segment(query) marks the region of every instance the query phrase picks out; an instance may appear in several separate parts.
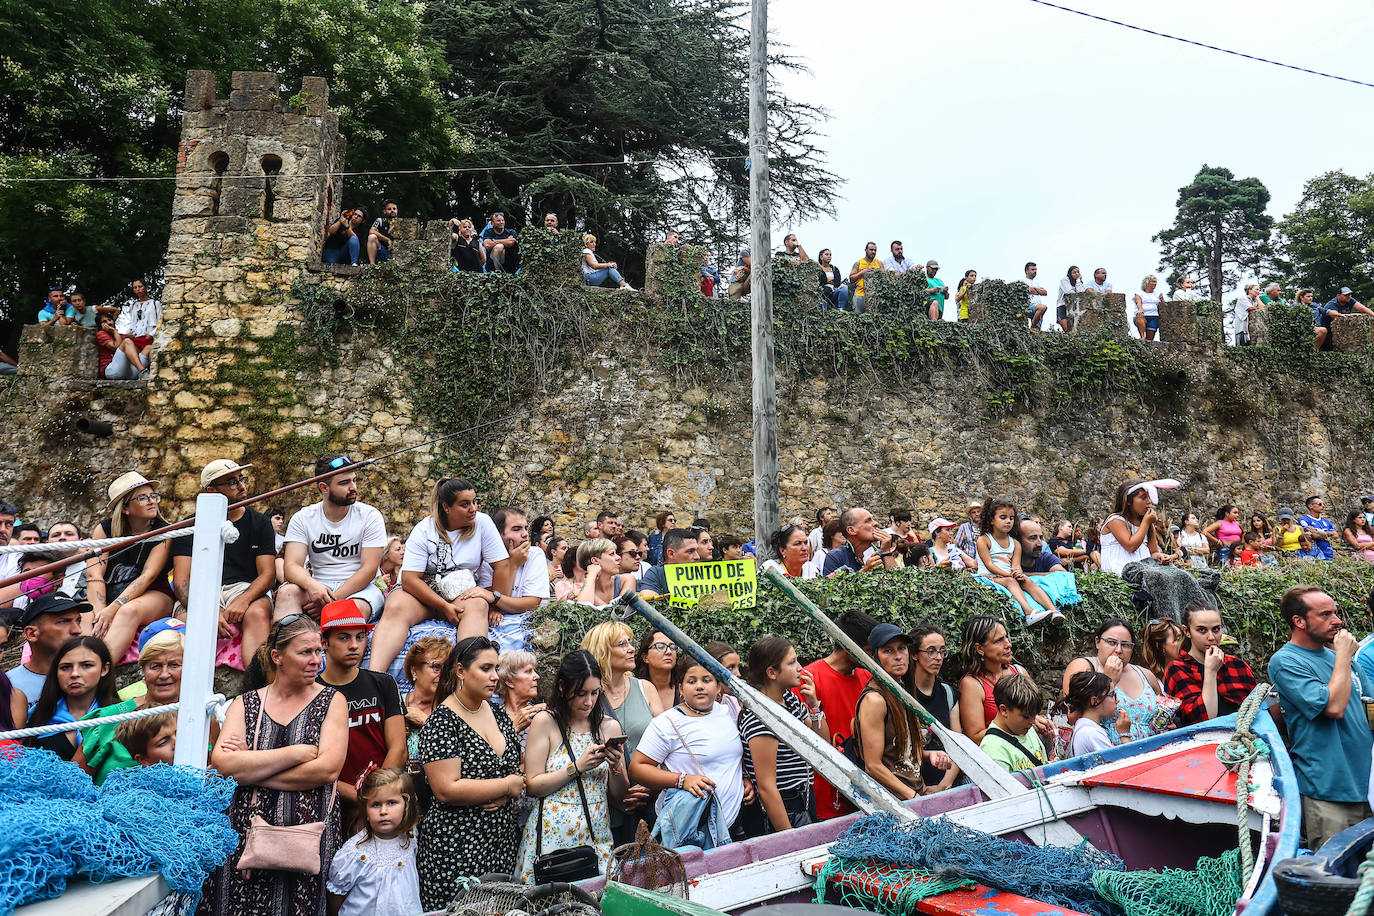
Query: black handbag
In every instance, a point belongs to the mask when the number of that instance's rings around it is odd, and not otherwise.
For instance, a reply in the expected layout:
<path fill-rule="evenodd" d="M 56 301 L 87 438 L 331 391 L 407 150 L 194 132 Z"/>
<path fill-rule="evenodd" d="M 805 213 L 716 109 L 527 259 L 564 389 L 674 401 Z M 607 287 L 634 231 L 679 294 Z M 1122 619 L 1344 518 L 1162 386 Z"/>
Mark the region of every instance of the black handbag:
<path fill-rule="evenodd" d="M 533 865 L 533 880 L 536 885 L 555 883 L 572 883 L 601 876 L 601 866 L 594 846 L 583 844 L 573 847 L 554 850 L 546 854 L 542 853 L 542 832 L 544 799 L 540 798 L 536 830 L 536 853 Z M 573 766 L 579 794 L 591 837 L 595 838 L 595 830 L 580 772 L 576 766 L 576 760 L 561 721 L 558 725 L 564 747 Z"/>

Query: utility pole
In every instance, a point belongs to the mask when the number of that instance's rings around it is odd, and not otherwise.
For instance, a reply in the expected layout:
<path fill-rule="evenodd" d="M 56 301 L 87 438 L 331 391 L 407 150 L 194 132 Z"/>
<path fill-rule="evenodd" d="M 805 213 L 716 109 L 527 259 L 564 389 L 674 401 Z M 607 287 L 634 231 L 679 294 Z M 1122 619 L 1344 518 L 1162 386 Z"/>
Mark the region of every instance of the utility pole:
<path fill-rule="evenodd" d="M 752 269 L 751 274 L 754 495 L 755 542 L 759 558 L 768 556 L 772 536 L 779 528 L 779 504 L 777 417 L 773 336 L 771 230 L 769 180 L 767 88 L 767 0 L 752 0 L 749 76 L 750 188 Z"/>

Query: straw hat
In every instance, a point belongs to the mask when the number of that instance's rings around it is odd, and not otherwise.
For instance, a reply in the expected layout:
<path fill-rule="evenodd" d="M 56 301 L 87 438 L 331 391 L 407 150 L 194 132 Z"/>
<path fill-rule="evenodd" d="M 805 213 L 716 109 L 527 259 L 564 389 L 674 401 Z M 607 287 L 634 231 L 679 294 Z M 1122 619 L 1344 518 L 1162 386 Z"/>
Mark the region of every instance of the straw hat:
<path fill-rule="evenodd" d="M 156 486 L 160 481 L 147 479 L 139 471 L 129 471 L 116 478 L 110 485 L 107 492 L 109 499 L 108 509 L 113 509 L 117 502 L 138 488 L 147 485 Z"/>

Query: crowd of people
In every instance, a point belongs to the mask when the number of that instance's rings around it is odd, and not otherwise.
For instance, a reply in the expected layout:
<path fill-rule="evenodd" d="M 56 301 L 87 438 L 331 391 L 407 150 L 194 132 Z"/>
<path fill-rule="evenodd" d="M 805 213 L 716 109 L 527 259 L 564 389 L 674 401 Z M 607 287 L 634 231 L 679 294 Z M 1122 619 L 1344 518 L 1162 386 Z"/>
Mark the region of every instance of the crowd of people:
<path fill-rule="evenodd" d="M 550 599 L 602 606 L 629 592 L 664 594 L 668 567 L 761 553 L 737 536 L 715 536 L 706 518 L 680 528 L 673 510 L 658 512 L 648 533 L 631 529 L 610 509 L 581 524 L 575 545 L 549 519 L 506 506 L 484 511 L 474 485 L 458 478 L 438 482 L 424 518 L 404 538 L 391 536 L 383 513 L 362 501 L 355 462 L 335 453 L 316 463 L 316 502 L 292 514 L 243 506 L 228 513 L 239 537 L 224 547 L 216 661 L 245 670 L 246 686 L 211 737 L 210 766 L 239 782 L 229 813 L 241 846 L 208 883 L 207 902 L 219 914 L 412 912 L 446 907 L 470 877 L 497 871 L 538 882 L 583 847 L 580 878 L 601 873 L 641 820 L 651 821 L 666 844 L 711 847 L 848 813 L 850 804 L 707 668 L 663 634 L 607 619 L 543 669 L 532 649 L 531 616 Z M 944 725 L 968 737 L 1011 772 L 1235 712 L 1258 681 L 1213 606 L 1194 604 L 1143 629 L 1122 618 L 1101 622 L 1089 653 L 1070 664 L 1053 698 L 1017 663 L 1004 617 L 976 615 L 962 626 L 959 659 L 948 659 L 947 634 L 925 623 L 912 629 L 849 611 L 836 624 Z M 979 578 L 1033 623 L 1062 617 L 1049 577 L 1095 568 L 1122 575 L 1132 563 L 1164 568 L 1288 556 L 1302 539 L 1369 560 L 1374 497 L 1366 498 L 1340 534 L 1315 496 L 1300 519 L 1281 509 L 1277 528 L 1257 513 L 1243 529 L 1238 508 L 1224 505 L 1205 528 L 1189 510 L 1181 527 L 1164 524 L 1152 482 L 1132 480 L 1118 488 L 1112 514 L 1079 537 L 1073 519 L 1046 525 L 1001 497 L 972 502 L 963 523 L 936 517 L 920 532 L 908 510 L 893 510 L 886 529 L 863 507 L 818 509 L 814 531 L 792 522 L 777 532 L 768 552 L 789 577 L 871 575 L 899 565 L 930 565 Z M 38 545 L 34 552 L 0 554 L 0 579 L 22 577 L 0 592 L 0 620 L 22 633 L 23 659 L 0 678 L 0 728 L 71 722 L 170 703 L 179 696 L 191 568 L 189 538 L 136 542 L 95 559 L 65 563 L 83 532 L 70 522 L 16 524 L 18 507 L 0 503 L 0 544 Z M 1374 692 L 1374 658 L 1361 658 L 1329 595 L 1304 585 L 1285 594 L 1280 613 L 1293 638 L 1268 664 L 1295 749 L 1310 846 L 1365 816 L 1371 745 L 1359 697 Z M 726 669 L 839 749 L 900 799 L 942 791 L 966 779 L 937 739 L 840 644 L 808 664 L 785 634 L 768 634 L 743 647 L 712 640 L 705 649 Z M 29 739 L 86 769 L 97 783 L 119 768 L 173 761 L 174 713 Z M 134 471 L 112 481 L 97 538 L 144 534 L 164 526 L 158 484 Z M 255 820 L 320 829 L 320 874 L 286 866 L 248 838 Z M 236 503 L 249 497 L 251 465 L 220 458 L 201 469 L 200 487 Z M 113 674 L 121 662 L 137 662 L 142 680 L 117 692 Z"/>
<path fill-rule="evenodd" d="M 953 292 L 939 275 L 940 265 L 934 258 L 923 262 L 905 257 L 903 241 L 891 241 L 888 255 L 880 257 L 877 243 L 870 241 L 846 274 L 834 263 L 831 249 L 821 249 L 813 262 L 793 232 L 773 254 L 774 259 L 814 263 L 818 271 L 818 295 L 823 308 L 864 314 L 868 304 L 865 283 L 880 274 L 901 275 L 913 270 L 927 279 L 923 295 L 929 320 L 969 321 L 969 295 L 979 276 L 975 269 L 965 270 Z M 1332 350 L 1331 330 L 1335 316 L 1355 314 L 1374 316 L 1374 311 L 1358 301 L 1350 287 L 1343 287 L 1325 304 L 1318 303 L 1316 290 L 1300 289 L 1290 300 L 1283 295 L 1281 283 L 1270 282 L 1261 289 L 1260 282 L 1246 281 L 1238 293 L 1221 307 L 1225 343 L 1241 347 L 1252 344 L 1250 320 L 1267 306 L 1284 303 L 1310 308 L 1314 322 L 1314 349 Z M 1078 266 L 1071 265 L 1053 289 L 1046 287 L 1035 262 L 1027 262 L 1022 269 L 1029 292 L 1028 306 L 1030 327 L 1047 332 L 1070 331 L 1070 297 L 1082 292 L 1114 293 L 1106 267 L 1095 268 L 1089 281 Z M 1159 329 L 1159 305 L 1161 301 L 1198 301 L 1203 297 L 1193 278 L 1185 275 L 1167 296 L 1155 274 L 1143 277 L 1137 290 L 1126 294 L 1125 324 L 1133 337 L 1155 340 Z M 753 261 L 751 248 L 743 246 L 731 271 L 727 292 L 730 298 L 746 298 L 750 295 Z M 703 269 L 703 292 L 709 296 L 716 285 L 717 272 L 710 266 Z"/>
<path fill-rule="evenodd" d="M 51 286 L 37 312 L 34 323 L 44 326 L 76 326 L 95 332 L 99 378 L 114 380 L 135 380 L 149 375 L 154 347 L 154 337 L 161 322 L 162 303 L 151 296 L 145 280 L 135 278 L 130 285 L 130 297 L 118 306 L 89 303 L 84 293 L 76 287 Z M 0 375 L 18 373 L 18 360 L 13 356 L 0 350 Z"/>

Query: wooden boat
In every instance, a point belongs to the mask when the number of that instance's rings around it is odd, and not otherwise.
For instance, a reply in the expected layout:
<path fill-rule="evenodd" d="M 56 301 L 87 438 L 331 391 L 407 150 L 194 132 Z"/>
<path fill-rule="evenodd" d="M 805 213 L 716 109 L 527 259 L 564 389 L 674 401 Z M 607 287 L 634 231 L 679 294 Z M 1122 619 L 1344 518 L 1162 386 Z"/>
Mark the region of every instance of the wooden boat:
<path fill-rule="evenodd" d="M 1120 856 L 1128 869 L 1195 868 L 1200 857 L 1216 857 L 1238 846 L 1237 776 L 1216 759 L 1216 748 L 1232 737 L 1236 717 L 1229 716 L 1100 752 L 1050 764 L 1035 771 L 1036 791 L 990 800 L 975 786 L 959 787 L 906 803 L 922 817 L 946 816 L 955 822 L 986 833 L 1026 842 L 1055 814 L 1100 849 Z M 730 913 L 742 913 L 763 904 L 812 901 L 814 877 L 827 857 L 827 847 L 862 815 L 856 814 L 703 852 L 694 849 L 683 853 L 692 904 Z M 1235 913 L 1256 916 L 1279 913 L 1271 865 L 1298 850 L 1301 809 L 1294 770 L 1275 725 L 1266 712 L 1259 714 L 1252 731 L 1269 746 L 1270 756 L 1253 763 L 1245 810 L 1256 859 L 1251 881 L 1235 904 Z M 1075 916 L 1073 911 L 979 885 L 928 898 L 919 905 L 920 913 Z M 683 912 L 680 906 L 642 895 L 611 894 L 602 904 L 608 916 Z M 600 893 L 603 883 L 600 878 L 583 886 Z M 1030 789 L 1031 780 L 1017 776 Z"/>

